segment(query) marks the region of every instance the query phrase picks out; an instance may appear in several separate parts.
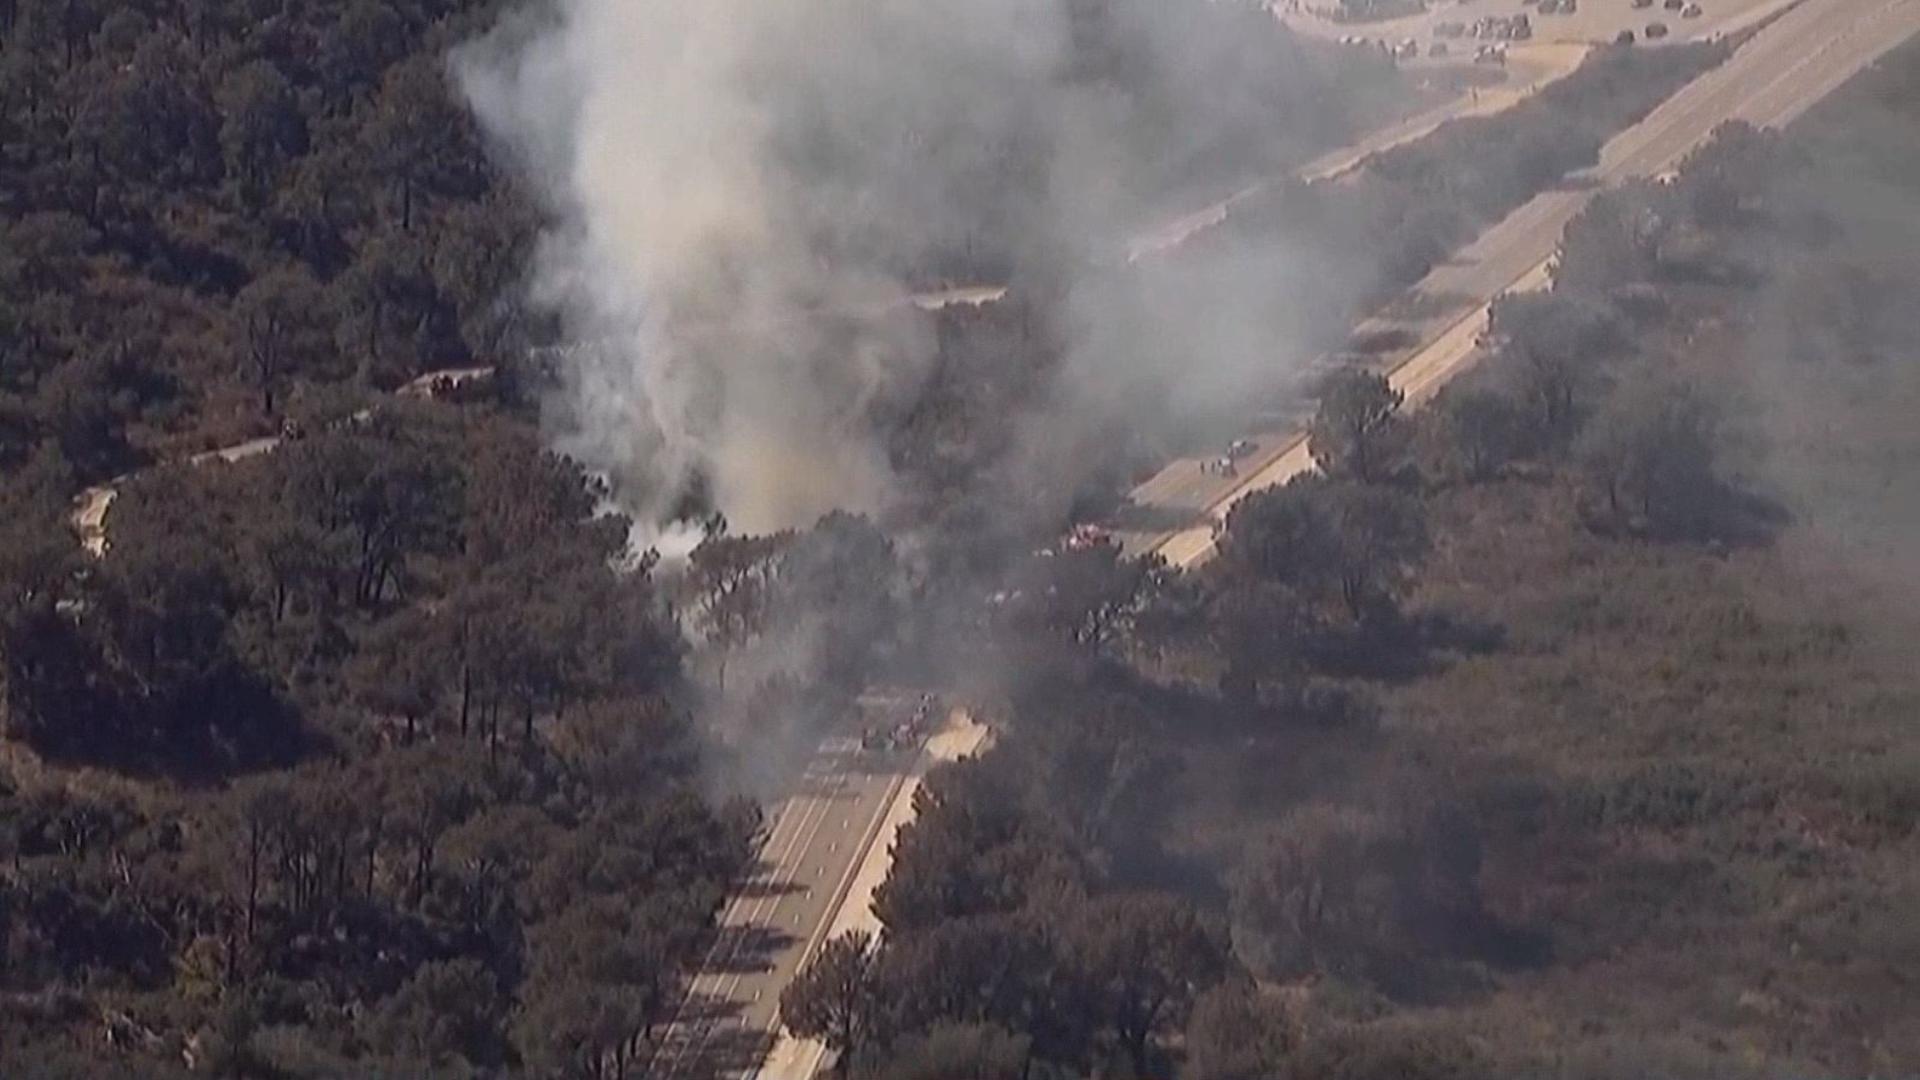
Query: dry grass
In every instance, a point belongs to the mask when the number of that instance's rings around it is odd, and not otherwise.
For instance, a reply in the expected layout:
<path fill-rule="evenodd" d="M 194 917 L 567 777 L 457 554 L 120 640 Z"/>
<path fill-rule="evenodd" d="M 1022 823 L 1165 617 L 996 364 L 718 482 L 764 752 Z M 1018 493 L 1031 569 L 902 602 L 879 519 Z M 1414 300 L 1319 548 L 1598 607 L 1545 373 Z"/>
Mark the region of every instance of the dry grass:
<path fill-rule="evenodd" d="M 1600 540 L 1577 528 L 1567 490 L 1552 482 L 1512 481 L 1442 494 L 1434 504 L 1442 547 L 1424 580 L 1426 603 L 1492 616 L 1509 628 L 1509 647 L 1388 692 L 1390 726 L 1432 740 L 1452 782 L 1476 793 L 1494 837 L 1484 882 L 1497 911 L 1550 932 L 1555 955 L 1540 969 L 1502 974 L 1492 995 L 1440 1010 L 1446 1022 L 1480 1033 L 1500 1058 L 1569 1075 L 1633 1075 L 1656 1066 L 1675 1075 L 1776 1074 L 1786 1069 L 1867 1074 L 1920 1060 L 1920 1017 L 1910 973 L 1920 969 L 1920 772 L 1920 675 L 1889 646 L 1912 639 L 1900 624 L 1861 616 L 1857 580 L 1837 558 L 1821 564 L 1811 538 L 1793 534 L 1774 546 L 1723 551 Z"/>

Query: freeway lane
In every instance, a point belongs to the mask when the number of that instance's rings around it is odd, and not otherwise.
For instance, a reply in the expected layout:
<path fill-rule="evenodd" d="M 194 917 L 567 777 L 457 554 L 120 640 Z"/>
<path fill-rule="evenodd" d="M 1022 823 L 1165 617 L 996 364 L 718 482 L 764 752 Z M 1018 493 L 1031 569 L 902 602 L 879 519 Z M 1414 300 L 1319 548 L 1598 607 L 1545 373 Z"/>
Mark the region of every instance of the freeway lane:
<path fill-rule="evenodd" d="M 793 795 L 778 810 L 762 846 L 760 867 L 723 910 L 716 938 L 681 1007 L 649 1074 L 662 1080 L 704 1078 L 752 1072 L 770 1042 L 781 989 L 824 935 L 861 855 L 865 853 L 918 754 L 863 753 L 854 739 L 833 739 L 822 744 Z"/>
<path fill-rule="evenodd" d="M 945 727 L 928 741 L 925 753 L 911 777 L 893 798 L 881 828 L 859 864 L 851 886 L 832 919 L 826 939 L 859 930 L 878 937 L 883 928 L 871 905 L 890 868 L 893 844 L 899 832 L 915 816 L 914 798 L 929 766 L 957 760 L 977 754 L 991 742 L 991 731 L 963 711 L 953 713 Z M 783 1030 L 773 1043 L 754 1080 L 812 1080 L 830 1059 L 830 1051 L 818 1041 L 797 1039 Z"/>
<path fill-rule="evenodd" d="M 1766 127 L 1786 123 L 1920 28 L 1920 0 L 1808 0 L 1757 33 L 1722 65 L 1695 80 L 1603 148 L 1598 165 L 1521 206 L 1420 281 L 1398 307 L 1428 312 L 1417 318 L 1374 317 L 1359 330 L 1399 327 L 1412 330 L 1416 346 L 1383 356 L 1378 366 L 1417 401 L 1474 360 L 1473 341 L 1486 318 L 1486 305 L 1502 292 L 1528 284 L 1540 285 L 1565 226 L 1600 189 L 1667 171 L 1727 120 L 1738 119 Z M 1191 566 L 1211 556 L 1213 527 L 1242 495 L 1282 481 L 1312 466 L 1301 430 L 1298 426 L 1252 433 L 1260 448 L 1233 478 L 1206 473 L 1196 458 L 1173 462 L 1130 494 L 1137 516 L 1149 521 L 1186 520 L 1185 527 L 1119 525 L 1121 543 L 1130 551 L 1155 551 L 1175 565 Z"/>

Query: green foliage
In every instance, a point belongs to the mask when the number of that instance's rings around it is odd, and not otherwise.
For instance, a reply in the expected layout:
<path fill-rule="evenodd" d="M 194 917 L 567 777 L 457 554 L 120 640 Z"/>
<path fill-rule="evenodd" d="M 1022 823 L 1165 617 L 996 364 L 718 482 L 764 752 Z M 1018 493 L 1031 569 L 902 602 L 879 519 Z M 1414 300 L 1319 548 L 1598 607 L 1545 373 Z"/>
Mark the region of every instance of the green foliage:
<path fill-rule="evenodd" d="M 1363 484 L 1383 482 L 1395 473 L 1406 447 L 1407 429 L 1398 414 L 1404 395 L 1390 387 L 1385 376 L 1350 369 L 1335 376 L 1322 391 L 1318 407 L 1308 431 L 1314 462 L 1326 476 L 1336 479 L 1351 479 Z"/>
<path fill-rule="evenodd" d="M 1575 449 L 1576 459 L 1602 498 L 1605 521 L 1617 528 L 1635 528 L 1668 537 L 1700 536 L 1712 528 L 1717 504 L 1723 501 L 1715 469 L 1715 421 L 1712 403 L 1690 385 L 1668 386 L 1649 374 L 1628 381 L 1591 421 Z"/>
<path fill-rule="evenodd" d="M 990 1025 L 945 1023 L 932 1026 L 925 1034 L 903 1038 L 891 1046 L 882 1062 L 862 1072 L 867 1075 L 895 1080 L 1025 1080 L 1030 1066 L 1030 1039 Z"/>
<path fill-rule="evenodd" d="M 508 285 L 532 238 L 533 215 L 493 174 L 438 55 L 489 3 L 360 2 L 262 11 L 223 0 L 168 1 L 124 10 L 92 3 L 22 8 L 0 42 L 0 184 L 6 211 L 0 224 L 0 338 L 13 394 L 46 394 L 68 369 L 98 374 L 104 360 L 142 369 L 147 385 L 104 406 L 110 422 L 78 431 L 73 417 L 31 437 L 55 438 L 88 479 L 104 479 L 138 460 L 271 429 L 285 393 L 300 383 L 376 375 L 396 383 L 425 369 L 492 357 L 519 324 Z M 256 416 L 232 414 L 237 397 L 249 390 L 259 405 Z M 50 419 L 60 411 L 51 400 L 34 412 Z"/>
<path fill-rule="evenodd" d="M 1405 494 L 1382 486 L 1335 483 L 1314 474 L 1295 478 L 1283 487 L 1255 493 L 1238 502 L 1228 516 L 1220 540 L 1224 576 L 1274 582 L 1296 592 L 1310 604 L 1331 603 L 1354 621 L 1393 610 L 1430 542 L 1420 502 Z"/>
<path fill-rule="evenodd" d="M 786 1027 L 798 1036 L 818 1039 L 837 1055 L 839 1072 L 845 1075 L 853 1058 L 864 1050 L 873 1035 L 878 1005 L 872 980 L 874 940 L 866 932 L 855 931 L 828 941 L 781 993 L 780 1014 Z"/>

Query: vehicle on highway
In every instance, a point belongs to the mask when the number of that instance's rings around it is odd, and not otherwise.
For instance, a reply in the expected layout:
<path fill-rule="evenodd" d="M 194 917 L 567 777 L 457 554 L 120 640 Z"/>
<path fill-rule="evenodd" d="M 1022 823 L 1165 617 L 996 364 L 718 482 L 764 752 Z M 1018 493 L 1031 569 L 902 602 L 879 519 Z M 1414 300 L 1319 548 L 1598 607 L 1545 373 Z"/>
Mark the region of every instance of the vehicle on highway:
<path fill-rule="evenodd" d="M 1669 34 L 1669 28 L 1662 22 L 1652 22 L 1647 25 L 1644 32 L 1646 38 L 1650 40 L 1663 38 Z"/>
<path fill-rule="evenodd" d="M 1556 14 L 1560 12 L 1561 8 L 1561 0 L 1539 0 L 1538 9 L 1539 13 L 1543 15 Z"/>
<path fill-rule="evenodd" d="M 1201 467 L 1203 473 L 1228 478 L 1237 477 L 1237 467 L 1231 457 L 1222 456 L 1202 462 Z"/>
<path fill-rule="evenodd" d="M 1615 40 L 1615 44 L 1620 45 L 1631 45 L 1635 43 L 1637 39 L 1635 31 L 1629 28 L 1621 30 L 1616 36 Z"/>
<path fill-rule="evenodd" d="M 1091 523 L 1081 523 L 1071 528 L 1064 541 L 1063 546 L 1066 551 L 1083 551 L 1114 543 L 1111 535 L 1106 529 Z"/>
<path fill-rule="evenodd" d="M 1643 9 L 1653 7 L 1654 0 L 1631 0 L 1633 9 Z"/>
<path fill-rule="evenodd" d="M 1531 37 L 1531 25 L 1528 15 L 1522 13 L 1509 17 L 1485 15 L 1474 23 L 1471 33 L 1477 39 L 1499 41 L 1524 40 Z"/>
<path fill-rule="evenodd" d="M 1678 12 L 1683 9 L 1686 4 L 1686 0 L 1664 0 L 1663 5 L 1665 10 Z"/>
<path fill-rule="evenodd" d="M 1434 33 L 1437 37 L 1453 39 L 1465 36 L 1468 28 L 1464 22 L 1455 20 L 1448 20 L 1437 23 L 1434 27 Z"/>
<path fill-rule="evenodd" d="M 1254 453 L 1258 448 L 1256 443 L 1249 439 L 1241 438 L 1233 441 L 1227 448 L 1226 455 L 1229 459 L 1238 460 Z"/>
<path fill-rule="evenodd" d="M 1477 49 L 1474 59 L 1475 64 L 1499 64 L 1504 65 L 1506 61 L 1506 51 L 1504 47 L 1492 44 L 1484 44 Z"/>
<path fill-rule="evenodd" d="M 1703 9 L 1698 3 L 1690 3 L 1681 9 L 1681 16 L 1688 19 L 1697 18 L 1703 15 Z"/>

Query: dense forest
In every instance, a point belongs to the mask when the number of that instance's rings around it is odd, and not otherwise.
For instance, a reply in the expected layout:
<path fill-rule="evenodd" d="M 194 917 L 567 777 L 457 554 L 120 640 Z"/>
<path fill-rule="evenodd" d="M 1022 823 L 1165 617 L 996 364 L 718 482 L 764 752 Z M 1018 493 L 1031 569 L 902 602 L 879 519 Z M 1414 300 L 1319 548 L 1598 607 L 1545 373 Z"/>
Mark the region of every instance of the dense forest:
<path fill-rule="evenodd" d="M 643 1076 L 726 894 L 749 870 L 776 761 L 743 746 L 804 749 L 872 681 L 947 685 L 997 725 L 996 750 L 933 775 L 877 903 L 884 941 L 833 943 L 789 992 L 789 1021 L 834 1043 L 855 1075 L 934 1078 L 1672 1076 L 1884 1071 L 1920 1058 L 1910 999 L 1920 763 L 1904 726 L 1920 691 L 1898 654 L 1911 493 L 1912 312 L 1920 51 L 1901 51 L 1786 136 L 1729 130 L 1671 183 L 1609 194 L 1573 225 L 1551 294 L 1511 297 L 1495 312 L 1494 353 L 1471 380 L 1415 413 L 1375 378 L 1330 384 L 1314 421 L 1321 476 L 1246 501 L 1225 526 L 1222 559 L 1192 575 L 1091 550 L 1034 554 L 1062 522 L 1005 514 L 992 500 L 1007 415 L 1044 395 L 1054 351 L 1047 290 L 931 318 L 941 360 L 889 444 L 921 499 L 898 524 L 837 513 L 801 531 L 743 537 L 691 497 L 710 534 L 681 566 L 636 549 L 602 479 L 545 447 L 539 410 L 560 327 L 519 288 L 543 214 L 488 151 L 447 77 L 445 55 L 500 16 L 491 0 L 0 0 L 0 1071 L 10 1076 Z M 1294 188 L 1209 243 L 1271 241 L 1366 253 L 1329 303 L 1329 325 L 1427 267 L 1471 228 L 1590 159 L 1600 140 L 1720 52 L 1611 52 L 1538 107 L 1442 130 L 1333 194 Z M 1263 168 L 1349 135 L 1366 110 L 1314 130 L 1165 168 Z M 1395 76 L 1332 49 L 1277 82 L 1332 96 Z M 100 551 L 77 544 L 74 499 L 111 482 Z M 468 395 L 395 393 L 424 372 L 491 367 Z M 1095 35 L 1082 77 L 1126 81 Z"/>

